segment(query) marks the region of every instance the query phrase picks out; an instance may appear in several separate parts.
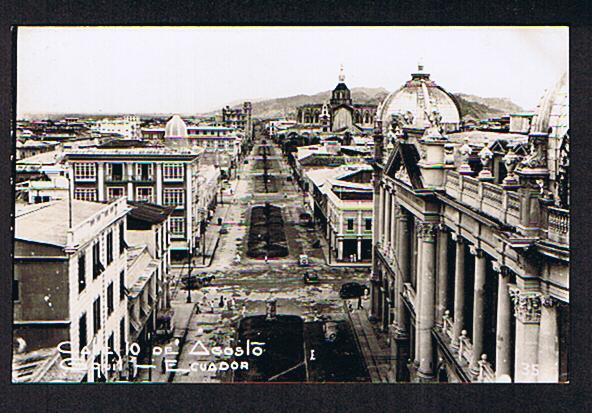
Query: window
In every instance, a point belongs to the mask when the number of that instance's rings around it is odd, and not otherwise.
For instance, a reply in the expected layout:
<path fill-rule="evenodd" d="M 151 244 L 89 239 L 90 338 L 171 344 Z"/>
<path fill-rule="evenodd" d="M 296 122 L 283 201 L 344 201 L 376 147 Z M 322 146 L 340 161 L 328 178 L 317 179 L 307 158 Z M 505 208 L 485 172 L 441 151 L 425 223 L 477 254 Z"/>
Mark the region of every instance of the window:
<path fill-rule="evenodd" d="M 110 200 L 114 200 L 124 196 L 125 192 L 123 187 L 108 187 L 107 190 L 108 199 Z"/>
<path fill-rule="evenodd" d="M 136 200 L 140 202 L 152 202 L 153 191 L 153 187 L 138 187 L 136 191 Z"/>
<path fill-rule="evenodd" d="M 353 231 L 354 227 L 354 219 L 350 218 L 348 219 L 347 220 L 347 230 L 349 231 Z"/>
<path fill-rule="evenodd" d="M 74 198 L 78 200 L 89 201 L 96 201 L 97 199 L 97 194 L 96 189 L 92 188 L 79 188 L 74 190 Z"/>
<path fill-rule="evenodd" d="M 107 172 L 107 180 L 116 181 L 120 181 L 124 180 L 124 164 L 122 163 L 108 163 L 106 164 Z"/>
<path fill-rule="evenodd" d="M 172 218 L 171 219 L 171 233 L 175 235 L 177 235 L 184 234 L 185 230 L 185 222 L 183 217 L 174 217 Z"/>
<path fill-rule="evenodd" d="M 104 271 L 104 267 L 101 262 L 100 259 L 100 250 L 101 252 L 100 244 L 100 240 L 93 245 L 93 279 L 95 279 Z"/>
<path fill-rule="evenodd" d="M 168 189 L 164 189 L 164 205 L 171 206 L 179 206 L 184 204 L 184 188 L 170 188 Z"/>
<path fill-rule="evenodd" d="M 114 299 L 113 286 L 113 282 L 111 282 L 108 287 L 107 290 L 107 316 L 110 316 L 114 310 Z"/>
<path fill-rule="evenodd" d="M 136 166 L 136 173 L 137 179 L 144 180 L 152 180 L 152 164 L 150 163 L 137 163 Z"/>
<path fill-rule="evenodd" d="M 164 179 L 183 179 L 184 177 L 184 165 L 182 164 L 164 164 L 163 167 L 164 175 Z"/>
<path fill-rule="evenodd" d="M 106 257 L 107 266 L 112 263 L 113 259 L 113 233 L 111 230 L 107 235 L 106 239 L 107 243 L 107 259 Z"/>
<path fill-rule="evenodd" d="M 100 316 L 101 308 L 101 300 L 99 296 L 93 303 L 93 326 L 94 334 L 97 334 L 101 327 L 101 314 Z"/>
<path fill-rule="evenodd" d="M 75 180 L 92 180 L 96 179 L 96 164 L 94 163 L 84 162 L 86 163 L 74 163 L 74 174 Z"/>
<path fill-rule="evenodd" d="M 81 254 L 78 259 L 78 283 L 79 293 L 80 293 L 85 289 L 86 285 L 86 259 L 84 254 Z"/>
<path fill-rule="evenodd" d="M 13 301 L 18 302 L 20 299 L 20 289 L 19 280 L 13 279 L 12 284 L 13 282 L 12 291 L 12 297 Z"/>
<path fill-rule="evenodd" d="M 366 218 L 365 221 L 365 230 L 367 231 L 371 231 L 372 229 L 372 219 L 370 218 Z"/>
<path fill-rule="evenodd" d="M 120 273 L 119 280 L 119 288 L 120 301 L 124 299 L 125 297 L 126 288 L 125 287 L 125 271 L 121 271 Z"/>
<path fill-rule="evenodd" d="M 119 251 L 120 255 L 123 254 L 124 250 L 128 247 L 125 241 L 125 224 L 123 221 L 119 223 Z"/>
<path fill-rule="evenodd" d="M 87 320 L 86 313 L 83 313 L 79 319 L 79 351 L 81 351 L 87 344 Z"/>

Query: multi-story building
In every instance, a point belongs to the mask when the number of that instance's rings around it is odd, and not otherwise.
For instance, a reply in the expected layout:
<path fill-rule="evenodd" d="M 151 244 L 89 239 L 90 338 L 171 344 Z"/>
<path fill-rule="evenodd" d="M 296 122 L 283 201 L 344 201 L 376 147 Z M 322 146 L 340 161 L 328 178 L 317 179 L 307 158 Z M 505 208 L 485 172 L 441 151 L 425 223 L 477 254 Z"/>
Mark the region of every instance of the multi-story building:
<path fill-rule="evenodd" d="M 339 82 L 332 92 L 331 98 L 328 103 L 318 104 L 309 104 L 297 107 L 296 121 L 300 124 L 299 128 L 304 129 L 310 129 L 315 127 L 321 131 L 326 132 L 330 131 L 335 132 L 349 131 L 360 132 L 367 128 L 372 128 L 376 116 L 377 106 L 373 104 L 367 104 L 353 103 L 351 92 L 345 83 L 345 75 L 341 66 L 339 77 Z"/>
<path fill-rule="evenodd" d="M 357 166 L 352 165 L 331 169 L 320 169 L 307 172 L 306 176 L 311 188 L 310 197 L 313 208 L 313 218 L 321 227 L 328 243 L 330 255 L 337 262 L 367 262 L 371 261 L 373 197 L 372 178 L 372 168 L 368 165 Z"/>
<path fill-rule="evenodd" d="M 222 109 L 222 122 L 225 126 L 240 130 L 242 130 L 246 135 L 247 140 L 251 138 L 253 124 L 252 123 L 252 106 L 251 102 L 244 102 L 242 108 L 232 108 L 228 105 Z"/>
<path fill-rule="evenodd" d="M 97 122 L 94 127 L 94 130 L 102 134 L 109 134 L 111 135 L 116 134 L 121 136 L 126 139 L 137 139 L 140 135 L 140 122 L 138 117 L 134 115 L 128 115 L 123 117 L 113 118 L 105 118 Z"/>
<path fill-rule="evenodd" d="M 58 200 L 43 204 L 17 206 L 15 222 L 15 243 L 13 289 L 15 345 L 20 345 L 24 352 L 51 348 L 54 366 L 62 370 L 56 380 L 96 381 L 117 379 L 124 365 L 128 330 L 127 311 L 127 297 L 123 295 L 127 263 L 126 226 L 127 204 L 124 197 L 106 204 L 74 200 Z M 72 371 L 63 370 L 62 359 L 71 364 Z M 62 356 L 56 349 L 61 343 Z"/>
<path fill-rule="evenodd" d="M 72 192 L 75 199 L 91 201 L 108 201 L 124 196 L 130 201 L 154 203 L 174 208 L 170 221 L 171 243 L 171 257 L 173 262 L 183 261 L 194 248 L 199 235 L 198 196 L 198 183 L 197 179 L 201 150 L 197 149 L 188 150 L 178 146 L 174 148 L 167 146 L 134 146 L 121 148 L 108 144 L 89 149 L 68 151 L 65 156 L 72 181 Z"/>
<path fill-rule="evenodd" d="M 392 97 L 393 102 L 401 92 L 410 97 L 422 91 L 422 95 L 409 100 L 410 106 L 398 109 L 408 118 L 391 117 L 388 126 L 377 126 L 375 137 L 375 217 L 372 283 L 372 316 L 388 337 L 392 349 L 393 379 L 399 381 L 433 381 L 466 382 L 478 381 L 563 382 L 568 379 L 569 298 L 569 139 L 567 75 L 543 97 L 524 142 L 511 134 L 498 134 L 490 140 L 475 141 L 446 134 L 446 125 L 453 129 L 458 117 L 453 99 L 440 87 L 435 101 L 425 76 L 416 80 L 422 86 L 408 91 L 405 87 Z M 419 117 L 413 111 L 417 103 L 434 103 L 431 108 L 419 109 L 421 113 L 430 115 L 424 128 L 408 122 Z M 503 166 L 494 166 L 496 153 L 502 153 Z M 387 155 L 384 151 L 387 138 L 394 145 Z"/>

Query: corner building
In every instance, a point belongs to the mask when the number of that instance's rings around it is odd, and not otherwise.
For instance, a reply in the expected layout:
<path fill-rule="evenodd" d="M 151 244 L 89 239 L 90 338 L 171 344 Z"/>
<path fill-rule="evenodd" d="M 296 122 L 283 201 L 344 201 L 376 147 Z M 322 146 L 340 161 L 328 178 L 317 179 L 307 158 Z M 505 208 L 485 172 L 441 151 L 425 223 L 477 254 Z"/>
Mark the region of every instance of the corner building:
<path fill-rule="evenodd" d="M 375 127 L 373 270 L 371 280 L 371 314 L 388 337 L 392 355 L 392 380 L 402 382 L 565 382 L 568 378 L 567 354 L 569 335 L 569 158 L 568 84 L 566 75 L 542 98 L 528 134 L 495 134 L 479 140 L 467 138 L 463 132 L 454 132 L 454 100 L 445 100 L 446 91 L 438 87 L 438 99 L 434 100 L 427 76 L 417 77 L 419 87 L 411 91 L 405 87 L 386 99 L 378 113 L 380 118 Z M 390 114 L 388 107 L 402 91 L 410 105 Z M 425 126 L 412 122 L 420 117 L 414 111 L 423 111 Z"/>

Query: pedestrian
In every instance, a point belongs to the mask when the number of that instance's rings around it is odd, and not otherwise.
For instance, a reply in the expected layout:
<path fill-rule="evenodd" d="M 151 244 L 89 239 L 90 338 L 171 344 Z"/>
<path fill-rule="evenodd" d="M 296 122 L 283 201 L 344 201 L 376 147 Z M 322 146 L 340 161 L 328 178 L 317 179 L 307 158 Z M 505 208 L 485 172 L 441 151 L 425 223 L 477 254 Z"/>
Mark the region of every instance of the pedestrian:
<path fill-rule="evenodd" d="M 163 374 L 166 373 L 167 367 L 166 363 L 166 359 L 164 356 L 161 361 L 161 370 Z"/>
<path fill-rule="evenodd" d="M 211 313 L 214 313 L 215 304 L 214 300 L 210 300 Z"/>
<path fill-rule="evenodd" d="M 221 294 L 218 306 L 221 308 L 225 307 L 224 306 L 224 296 L 222 295 Z"/>
<path fill-rule="evenodd" d="M 348 301 L 347 303 L 349 311 L 349 312 L 353 312 L 353 307 L 351 303 L 351 302 Z"/>
<path fill-rule="evenodd" d="M 226 303 L 228 311 L 232 311 L 231 299 L 228 299 Z"/>
<path fill-rule="evenodd" d="M 358 297 L 358 303 L 357 308 L 358 310 L 363 309 L 362 302 L 362 297 L 360 297 L 362 296 Z"/>
<path fill-rule="evenodd" d="M 234 298 L 231 297 L 230 299 L 231 305 L 231 309 L 233 309 L 234 311 L 236 304 Z"/>
<path fill-rule="evenodd" d="M 268 257 L 269 256 L 265 255 L 265 263 L 268 264 Z"/>
<path fill-rule="evenodd" d="M 196 305 L 196 312 L 197 314 L 201 313 L 201 310 L 198 302 Z"/>

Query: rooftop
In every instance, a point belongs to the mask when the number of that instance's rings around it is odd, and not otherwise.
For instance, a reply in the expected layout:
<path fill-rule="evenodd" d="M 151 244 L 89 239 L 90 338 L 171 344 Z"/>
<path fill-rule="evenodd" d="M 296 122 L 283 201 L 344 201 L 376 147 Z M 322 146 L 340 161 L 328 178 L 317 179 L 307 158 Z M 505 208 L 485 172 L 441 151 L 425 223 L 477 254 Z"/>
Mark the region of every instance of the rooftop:
<path fill-rule="evenodd" d="M 17 203 L 15 209 L 15 239 L 63 247 L 67 245 L 67 236 L 69 229 L 69 213 L 68 200 L 55 200 L 50 202 L 30 205 Z M 81 223 L 107 206 L 100 203 L 76 200 L 72 200 L 72 224 L 74 228 Z"/>
<path fill-rule="evenodd" d="M 153 224 L 158 224 L 164 222 L 170 215 L 175 209 L 171 207 L 166 207 L 154 204 L 142 202 L 127 202 L 132 208 L 128 215 L 132 218 L 138 220 L 147 222 Z"/>

